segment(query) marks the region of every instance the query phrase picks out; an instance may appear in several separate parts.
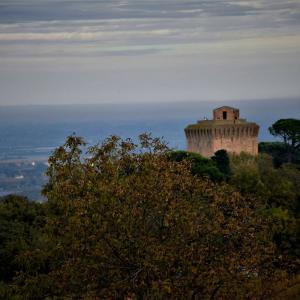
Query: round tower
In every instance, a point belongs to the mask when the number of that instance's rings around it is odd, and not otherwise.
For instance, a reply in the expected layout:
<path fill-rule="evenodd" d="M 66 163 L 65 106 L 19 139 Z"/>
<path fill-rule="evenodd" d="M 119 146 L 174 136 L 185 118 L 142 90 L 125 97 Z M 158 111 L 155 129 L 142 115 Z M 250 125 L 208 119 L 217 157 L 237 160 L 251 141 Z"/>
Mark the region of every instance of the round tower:
<path fill-rule="evenodd" d="M 187 144 L 187 150 L 191 152 L 196 152 L 201 154 L 202 156 L 209 157 L 213 156 L 216 151 L 223 149 L 229 152 L 238 154 L 244 152 L 254 155 L 257 155 L 258 151 L 258 146 L 257 139 L 259 130 L 259 126 L 255 123 L 246 121 L 246 119 L 239 119 L 239 109 L 227 106 L 223 106 L 213 110 L 213 120 L 206 120 L 200 121 L 196 124 L 188 125 L 185 129 Z"/>

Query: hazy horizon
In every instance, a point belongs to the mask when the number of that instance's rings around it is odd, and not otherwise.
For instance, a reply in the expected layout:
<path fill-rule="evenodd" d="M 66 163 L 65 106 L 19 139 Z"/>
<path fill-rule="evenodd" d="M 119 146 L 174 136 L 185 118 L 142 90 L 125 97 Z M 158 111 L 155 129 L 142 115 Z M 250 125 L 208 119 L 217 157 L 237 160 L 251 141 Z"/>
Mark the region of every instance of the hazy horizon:
<path fill-rule="evenodd" d="M 128 101 L 124 102 L 120 100 L 116 100 L 112 102 L 110 101 L 93 102 L 75 103 L 62 102 L 58 103 L 53 102 L 49 103 L 30 103 L 30 102 L 22 104 L 10 104 L 0 103 L 0 107 L 33 107 L 38 106 L 45 107 L 50 106 L 48 107 L 59 106 L 82 106 L 115 105 L 119 104 L 120 105 L 143 105 L 172 104 L 191 105 L 189 104 L 206 103 L 212 105 L 222 103 L 225 105 L 228 103 L 250 102 L 251 101 L 256 102 L 267 101 L 271 102 L 282 101 L 300 101 L 300 96 L 294 96 L 292 97 L 278 97 L 268 98 L 270 97 L 262 98 L 258 98 L 224 99 L 201 99 L 203 100 L 195 99 L 191 99 L 165 100 L 161 101 L 157 100 L 159 102 L 148 101 L 140 102 Z"/>
<path fill-rule="evenodd" d="M 227 105 L 239 108 L 241 118 L 245 118 L 251 122 L 255 122 L 261 125 L 260 140 L 271 139 L 268 128 L 272 123 L 281 118 L 299 118 L 300 98 L 294 99 L 274 99 L 255 101 L 251 100 L 237 101 L 203 101 L 183 103 L 145 103 L 117 104 L 111 103 L 107 104 L 63 105 L 2 106 L 0 110 L 0 121 L 1 131 L 0 140 L 4 148 L 9 140 L 12 145 L 17 144 L 22 147 L 23 137 L 27 137 L 26 145 L 39 143 L 41 137 L 47 138 L 50 132 L 56 146 L 68 135 L 76 132 L 84 137 L 93 136 L 93 140 L 104 138 L 111 134 L 120 134 L 124 137 L 133 137 L 145 131 L 152 132 L 158 136 L 169 136 L 172 143 L 173 135 L 180 136 L 180 143 L 182 150 L 184 146 L 184 129 L 188 124 L 195 123 L 199 120 L 206 118 L 212 119 L 212 110 L 218 106 Z"/>

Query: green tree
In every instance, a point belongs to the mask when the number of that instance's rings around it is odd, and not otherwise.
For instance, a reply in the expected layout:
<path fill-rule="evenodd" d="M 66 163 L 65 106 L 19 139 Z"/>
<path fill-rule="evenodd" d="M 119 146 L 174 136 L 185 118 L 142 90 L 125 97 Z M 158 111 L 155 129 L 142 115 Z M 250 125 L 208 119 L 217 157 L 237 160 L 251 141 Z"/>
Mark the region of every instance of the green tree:
<path fill-rule="evenodd" d="M 142 135 L 138 146 L 130 140 L 121 140 L 113 135 L 101 145 L 90 148 L 87 156 L 82 155 L 83 140 L 73 136 L 68 138 L 64 146 L 58 148 L 49 159 L 49 181 L 44 190 L 49 209 L 43 237 L 45 248 L 38 247 L 24 253 L 20 258 L 24 263 L 23 270 L 16 278 L 12 288 L 16 299 L 72 298 L 85 299 L 212 299 L 273 299 L 278 278 L 282 281 L 282 273 L 273 263 L 276 258 L 268 227 L 268 218 L 260 218 L 256 212 L 260 203 L 252 197 L 244 197 L 225 184 L 215 184 L 208 180 L 192 174 L 190 162 L 183 160 L 179 162 L 170 160 L 169 151 L 164 144 L 150 136 Z"/>
<path fill-rule="evenodd" d="M 0 198 L 0 299 L 7 300 L 14 299 L 15 293 L 11 288 L 13 280 L 22 272 L 24 264 L 24 254 L 33 249 L 34 248 L 41 249 L 40 244 L 36 241 L 41 240 L 40 231 L 44 223 L 44 204 L 42 204 L 31 202 L 25 197 L 13 195 L 11 195 Z M 37 255 L 35 259 L 39 259 Z"/>
<path fill-rule="evenodd" d="M 283 164 L 281 168 L 278 170 L 281 180 L 288 181 L 289 183 L 290 195 L 292 196 L 286 198 L 280 206 L 280 209 L 285 213 L 276 214 L 276 218 L 278 219 L 275 237 L 277 244 L 279 245 L 283 252 L 295 258 L 300 258 L 300 171 L 295 165 L 291 164 Z M 300 263 L 298 260 L 298 268 Z"/>
<path fill-rule="evenodd" d="M 172 161 L 180 162 L 184 160 L 185 160 L 191 163 L 191 170 L 192 174 L 202 177 L 205 177 L 217 182 L 224 180 L 225 176 L 221 172 L 217 166 L 215 161 L 212 160 L 207 158 L 202 157 L 201 154 L 184 151 L 170 151 L 169 156 Z"/>
<path fill-rule="evenodd" d="M 267 156 L 259 156 L 258 165 L 259 170 L 260 178 L 268 192 L 265 196 L 266 201 L 269 207 L 281 207 L 293 211 L 297 208 L 297 191 L 295 188 L 294 184 L 288 176 L 286 176 L 287 170 L 285 172 L 285 165 L 278 169 L 274 169 L 271 158 Z"/>
<path fill-rule="evenodd" d="M 230 166 L 230 162 L 228 154 L 226 150 L 222 149 L 217 151 L 216 151 L 213 157 L 212 158 L 213 161 L 215 161 L 217 166 L 220 171 L 220 172 L 224 174 L 225 178 L 229 178 L 231 174 Z"/>
<path fill-rule="evenodd" d="M 11 195 L 0 198 L 0 281 L 9 282 L 15 276 L 17 271 L 19 271 L 18 259 L 18 254 L 29 248 L 36 237 L 35 234 L 42 221 L 42 208 L 41 204 L 33 202 L 29 202 L 27 198 L 20 196 Z"/>
<path fill-rule="evenodd" d="M 269 128 L 269 130 L 272 135 L 281 137 L 286 146 L 288 157 L 288 162 L 292 162 L 293 160 L 293 155 L 300 147 L 300 120 L 296 119 L 281 119 L 277 121 Z"/>
<path fill-rule="evenodd" d="M 258 165 L 258 161 L 259 157 L 255 156 L 243 152 L 238 155 L 231 155 L 230 162 L 231 176 L 229 180 L 229 183 L 239 190 L 243 195 L 252 195 L 258 198 L 262 203 L 266 203 L 269 195 L 268 191 L 263 182 L 261 178 L 260 171 Z"/>
<path fill-rule="evenodd" d="M 279 168 L 275 169 L 272 161 L 272 157 L 264 153 L 254 157 L 245 153 L 231 156 L 231 166 L 232 174 L 229 183 L 239 190 L 244 195 L 253 195 L 265 205 L 259 213 L 264 217 L 272 218 L 271 229 L 273 238 L 279 248 L 280 253 L 284 257 L 286 265 L 289 265 L 289 271 L 295 270 L 299 264 L 296 258 L 299 257 L 300 246 L 299 239 L 300 228 L 299 209 L 300 172 L 296 166 L 292 164 L 284 164 Z"/>
<path fill-rule="evenodd" d="M 279 168 L 282 164 L 287 162 L 288 160 L 288 155 L 286 149 L 286 145 L 282 142 L 260 142 L 258 146 L 259 152 L 261 154 L 266 154 L 271 155 L 273 159 L 273 163 L 276 168 Z"/>

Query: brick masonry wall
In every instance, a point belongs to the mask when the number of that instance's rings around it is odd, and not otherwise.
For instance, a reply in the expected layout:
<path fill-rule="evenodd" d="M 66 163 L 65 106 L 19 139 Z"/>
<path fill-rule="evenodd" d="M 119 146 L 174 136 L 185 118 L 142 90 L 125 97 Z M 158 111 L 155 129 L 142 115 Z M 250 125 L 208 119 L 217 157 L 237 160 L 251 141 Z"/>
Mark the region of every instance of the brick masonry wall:
<path fill-rule="evenodd" d="M 247 136 L 249 137 L 235 138 L 236 137 L 230 138 L 216 138 L 213 143 L 212 151 L 213 153 L 219 150 L 224 149 L 229 152 L 238 154 L 242 152 L 246 152 L 253 155 L 257 155 L 258 151 L 257 138 L 255 137 Z"/>
<path fill-rule="evenodd" d="M 215 128 L 205 128 L 197 129 L 199 128 L 187 129 L 185 130 L 187 139 L 187 151 L 199 153 L 203 156 L 208 157 L 213 156 L 215 152 L 221 149 L 224 149 L 229 152 L 238 154 L 242 152 L 246 152 L 253 155 L 258 155 L 258 147 L 257 138 L 259 127 L 256 125 L 247 123 L 241 126 L 237 125 L 226 126 L 219 126 Z"/>
<path fill-rule="evenodd" d="M 192 129 L 190 130 L 186 130 L 187 142 L 187 151 L 191 152 L 195 152 L 201 154 L 201 155 L 206 157 L 210 157 L 213 150 L 213 140 L 211 132 L 210 133 L 200 129 Z"/>
<path fill-rule="evenodd" d="M 234 120 L 239 118 L 239 111 L 237 109 L 225 108 L 220 108 L 215 110 L 214 109 L 213 114 L 214 120 L 223 120 L 223 112 L 227 112 L 227 120 Z"/>

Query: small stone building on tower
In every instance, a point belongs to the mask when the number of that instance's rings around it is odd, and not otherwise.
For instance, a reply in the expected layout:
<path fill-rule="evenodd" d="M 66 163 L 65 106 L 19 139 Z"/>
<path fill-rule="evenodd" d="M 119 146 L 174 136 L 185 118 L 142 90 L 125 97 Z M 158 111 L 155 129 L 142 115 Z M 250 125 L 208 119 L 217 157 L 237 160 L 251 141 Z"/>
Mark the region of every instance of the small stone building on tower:
<path fill-rule="evenodd" d="M 187 151 L 194 152 L 201 154 L 202 156 L 209 157 L 213 156 L 216 151 L 223 149 L 229 152 L 238 154 L 244 152 L 254 155 L 257 155 L 258 151 L 258 147 L 257 138 L 259 130 L 259 127 L 256 123 L 248 122 L 244 119 L 240 119 L 239 113 L 239 109 L 227 106 L 223 106 L 213 110 L 213 120 L 203 120 L 199 121 L 195 124 L 189 125 L 185 128 L 185 132 L 187 141 Z"/>

